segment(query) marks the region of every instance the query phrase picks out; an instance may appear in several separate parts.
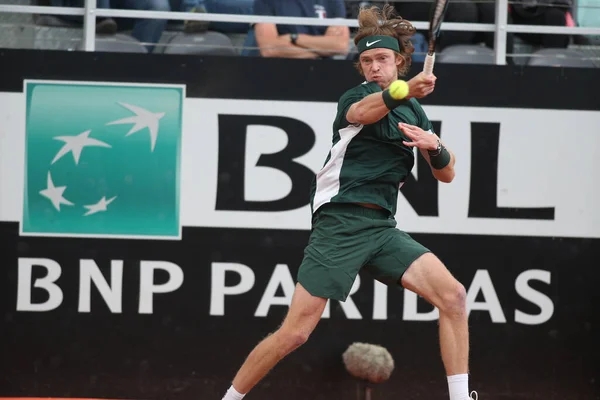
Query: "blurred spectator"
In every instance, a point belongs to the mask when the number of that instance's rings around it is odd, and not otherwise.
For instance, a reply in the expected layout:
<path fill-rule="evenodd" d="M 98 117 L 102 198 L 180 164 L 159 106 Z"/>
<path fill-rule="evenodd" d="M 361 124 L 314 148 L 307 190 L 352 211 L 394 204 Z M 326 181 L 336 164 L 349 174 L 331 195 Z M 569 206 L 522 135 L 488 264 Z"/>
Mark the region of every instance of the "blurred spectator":
<path fill-rule="evenodd" d="M 475 0 L 455 2 L 450 1 L 448 7 L 444 20 L 446 22 L 477 23 L 482 23 L 491 24 L 495 23 L 495 3 Z M 439 50 L 449 46 L 463 44 L 474 44 L 483 43 L 490 48 L 494 48 L 494 32 L 486 32 L 453 31 L 443 30 L 442 26 L 442 30 L 439 40 Z M 432 2 L 415 1 L 409 2 L 395 2 L 396 9 L 401 16 L 407 19 L 417 21 L 428 21 Z M 509 54 L 513 52 L 514 45 L 513 34 L 507 33 L 507 53 Z M 421 31 L 427 38 L 429 33 L 426 31 Z M 506 60 L 510 62 L 511 58 L 509 56 Z"/>
<path fill-rule="evenodd" d="M 150 19 L 135 19 L 133 27 L 132 36 L 141 42 L 145 43 L 147 49 L 150 53 L 154 48 L 154 44 L 158 43 L 168 20 Z M 135 9 L 140 10 L 165 11 L 170 11 L 169 0 L 97 0 L 97 8 Z M 100 33 L 114 33 L 117 29 L 117 23 L 112 19 L 100 19 L 99 17 L 97 31 Z M 84 0 L 50 0 L 51 6 L 74 7 L 84 7 Z M 82 20 L 79 16 L 77 20 Z"/>
<path fill-rule="evenodd" d="M 253 6 L 254 0 L 182 0 L 181 5 L 181 11 L 188 12 L 228 14 L 249 15 L 253 15 Z M 207 21 L 186 21 L 184 27 L 185 33 L 202 32 L 209 29 L 226 33 L 247 33 L 249 24 L 245 23 L 235 23 Z"/>
<path fill-rule="evenodd" d="M 515 24 L 536 25 L 567 26 L 567 22 L 570 17 L 572 4 L 572 0 L 523 0 L 510 6 L 510 14 Z M 518 33 L 517 35 L 527 43 L 548 48 L 567 48 L 570 42 L 570 35 L 548 34 L 530 34 Z"/>
<path fill-rule="evenodd" d="M 257 23 L 250 29 L 243 54 L 248 55 L 261 55 L 265 57 L 312 58 L 329 57 L 335 55 L 347 55 L 349 50 L 349 28 L 345 26 L 318 26 L 290 25 L 267 23 Z M 254 0 L 254 14 L 265 16 L 313 17 L 317 18 L 345 18 L 346 14 L 344 0 Z M 256 46 L 260 50 L 255 50 Z"/>

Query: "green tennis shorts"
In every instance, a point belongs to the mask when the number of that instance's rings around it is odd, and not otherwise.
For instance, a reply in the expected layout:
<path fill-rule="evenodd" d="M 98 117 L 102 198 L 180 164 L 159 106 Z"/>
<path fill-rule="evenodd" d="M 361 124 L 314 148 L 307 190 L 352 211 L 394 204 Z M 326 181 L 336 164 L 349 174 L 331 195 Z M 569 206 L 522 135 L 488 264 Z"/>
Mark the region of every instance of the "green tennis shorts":
<path fill-rule="evenodd" d="M 325 298 L 345 301 L 358 273 L 363 267 L 377 280 L 388 285 L 399 285 L 403 274 L 416 259 L 430 250 L 418 243 L 406 233 L 396 228 L 395 219 L 385 210 L 368 208 L 353 204 L 329 203 L 321 207 L 313 217 L 312 230 L 297 277 L 299 283 L 312 295 Z"/>

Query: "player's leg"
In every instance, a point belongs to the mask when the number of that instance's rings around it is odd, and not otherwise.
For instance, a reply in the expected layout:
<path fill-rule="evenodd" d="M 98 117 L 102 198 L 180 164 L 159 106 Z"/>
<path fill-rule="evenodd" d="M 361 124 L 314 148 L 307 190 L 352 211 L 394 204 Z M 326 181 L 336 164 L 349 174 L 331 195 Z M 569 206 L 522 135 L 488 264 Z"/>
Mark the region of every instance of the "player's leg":
<path fill-rule="evenodd" d="M 417 242 L 404 232 L 394 229 L 388 229 L 378 237 L 378 250 L 370 261 L 367 269 L 373 274 L 375 278 L 385 283 L 394 285 L 401 284 L 405 289 L 413 291 L 424 298 L 439 310 L 439 339 L 443 364 L 447 375 L 451 400 L 462 400 L 469 399 L 468 384 L 468 373 L 469 339 L 466 304 L 466 292 L 463 285 L 455 279 L 439 259 L 426 248 Z"/>
<path fill-rule="evenodd" d="M 416 293 L 439 309 L 439 317 L 440 343 L 443 362 L 448 376 L 468 373 L 469 336 L 468 329 L 466 303 L 466 292 L 464 286 L 455 279 L 439 259 L 433 253 L 426 253 L 413 262 L 402 277 L 401 282 L 403 287 Z"/>
<path fill-rule="evenodd" d="M 246 394 L 282 359 L 300 346 L 305 343 L 321 318 L 327 299 L 310 295 L 302 285 L 297 283 L 289 310 L 280 328 L 259 343 L 251 352 L 237 373 L 232 383 L 232 387 L 225 396 L 223 400 L 238 400 L 242 398 L 238 394 Z"/>
<path fill-rule="evenodd" d="M 362 215 L 355 215 L 356 208 L 360 211 L 361 207 L 324 206 L 325 210 L 319 211 L 315 220 L 309 243 L 305 250 L 303 260 L 298 273 L 298 281 L 288 313 L 281 327 L 254 348 L 236 375 L 229 390 L 222 400 L 240 400 L 280 361 L 288 354 L 303 344 L 319 322 L 328 299 L 332 299 L 344 301 L 347 297 L 358 272 L 368 257 L 369 250 L 367 246 L 369 232 L 367 228 L 369 223 Z"/>

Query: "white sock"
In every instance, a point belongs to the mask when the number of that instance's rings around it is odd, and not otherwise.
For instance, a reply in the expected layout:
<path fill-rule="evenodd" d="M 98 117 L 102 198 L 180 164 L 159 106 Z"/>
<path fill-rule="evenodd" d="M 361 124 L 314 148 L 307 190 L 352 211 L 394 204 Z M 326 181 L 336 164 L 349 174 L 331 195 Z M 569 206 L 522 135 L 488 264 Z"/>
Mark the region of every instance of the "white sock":
<path fill-rule="evenodd" d="M 242 400 L 245 395 L 238 392 L 235 389 L 232 384 L 228 390 L 222 400 Z"/>
<path fill-rule="evenodd" d="M 455 375 L 449 376 L 447 377 L 448 383 L 450 400 L 469 400 L 468 378 L 468 374 L 459 374 Z"/>

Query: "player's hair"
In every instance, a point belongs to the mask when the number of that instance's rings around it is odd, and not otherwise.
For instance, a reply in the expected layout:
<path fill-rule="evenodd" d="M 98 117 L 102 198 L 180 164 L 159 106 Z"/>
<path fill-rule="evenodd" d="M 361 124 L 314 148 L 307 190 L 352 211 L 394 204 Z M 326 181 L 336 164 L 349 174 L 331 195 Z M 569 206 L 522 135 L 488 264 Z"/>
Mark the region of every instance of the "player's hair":
<path fill-rule="evenodd" d="M 391 5 L 386 3 L 381 9 L 375 6 L 363 8 L 359 11 L 358 18 L 359 29 L 354 39 L 354 43 L 358 45 L 359 41 L 367 36 L 380 35 L 384 35 L 393 37 L 397 39 L 399 44 L 400 53 L 395 53 L 405 61 L 398 66 L 398 76 L 405 76 L 410 69 L 414 48 L 410 39 L 415 34 L 416 30 L 414 26 L 408 21 L 397 15 L 395 8 Z M 360 59 L 354 64 L 359 72 L 363 75 Z"/>

